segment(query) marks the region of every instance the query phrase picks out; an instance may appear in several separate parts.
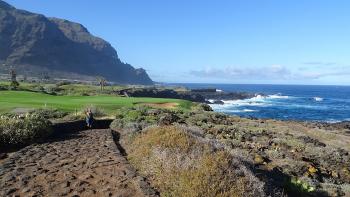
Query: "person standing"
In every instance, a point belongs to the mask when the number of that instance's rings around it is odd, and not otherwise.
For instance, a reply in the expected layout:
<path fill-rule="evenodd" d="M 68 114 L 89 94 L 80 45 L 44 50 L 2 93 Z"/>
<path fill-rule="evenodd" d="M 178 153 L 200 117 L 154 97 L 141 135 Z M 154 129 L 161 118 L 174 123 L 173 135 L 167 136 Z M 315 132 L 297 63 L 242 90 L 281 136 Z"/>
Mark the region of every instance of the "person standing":
<path fill-rule="evenodd" d="M 92 129 L 93 119 L 93 114 L 91 108 L 88 108 L 86 112 L 86 119 L 87 127 L 90 127 L 88 128 Z"/>

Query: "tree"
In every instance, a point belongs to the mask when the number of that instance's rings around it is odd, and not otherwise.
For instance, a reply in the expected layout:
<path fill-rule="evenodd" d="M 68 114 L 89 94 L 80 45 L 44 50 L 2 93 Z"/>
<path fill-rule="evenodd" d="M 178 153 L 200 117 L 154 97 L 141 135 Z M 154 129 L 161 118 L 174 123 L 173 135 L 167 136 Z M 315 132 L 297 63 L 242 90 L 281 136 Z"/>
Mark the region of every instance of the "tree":
<path fill-rule="evenodd" d="M 18 88 L 19 84 L 17 80 L 17 75 L 15 71 L 16 70 L 11 67 L 10 71 L 9 73 L 11 82 L 10 85 L 10 89 L 14 89 L 14 90 Z"/>
<path fill-rule="evenodd" d="M 39 78 L 40 76 L 40 81 L 42 82 L 51 80 L 50 79 L 50 77 L 48 72 L 41 72 Z"/>
<path fill-rule="evenodd" d="M 102 92 L 102 89 L 103 91 L 106 84 L 107 84 L 107 80 L 105 78 L 101 77 L 97 77 L 97 80 L 100 86 Z"/>

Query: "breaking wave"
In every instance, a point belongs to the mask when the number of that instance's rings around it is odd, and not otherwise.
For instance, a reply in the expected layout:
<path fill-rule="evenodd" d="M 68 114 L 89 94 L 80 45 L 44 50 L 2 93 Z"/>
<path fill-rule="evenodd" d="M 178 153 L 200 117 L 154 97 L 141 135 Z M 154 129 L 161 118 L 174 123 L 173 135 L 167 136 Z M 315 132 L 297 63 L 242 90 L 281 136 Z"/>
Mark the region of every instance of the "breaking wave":
<path fill-rule="evenodd" d="M 321 102 L 319 101 L 323 101 L 323 98 L 319 97 L 314 97 L 313 99 L 316 101 Z"/>
<path fill-rule="evenodd" d="M 235 114 L 243 117 L 268 118 L 286 120 L 299 120 L 332 122 L 345 121 L 350 119 L 350 86 L 315 86 L 283 85 L 259 85 L 217 84 L 216 88 L 228 92 L 247 92 L 254 93 L 260 92 L 263 94 L 258 94 L 253 98 L 241 100 L 226 100 L 220 101 L 216 100 L 215 104 L 209 104 L 214 110 L 229 114 Z"/>
<path fill-rule="evenodd" d="M 215 109 L 230 108 L 236 106 L 270 106 L 275 102 L 274 99 L 288 99 L 292 98 L 292 97 L 279 94 L 275 94 L 271 95 L 266 95 L 268 96 L 260 95 L 256 95 L 255 97 L 247 99 L 239 100 L 220 100 L 225 104 L 211 104 L 211 106 Z M 210 99 L 208 101 L 213 103 L 215 101 Z"/>

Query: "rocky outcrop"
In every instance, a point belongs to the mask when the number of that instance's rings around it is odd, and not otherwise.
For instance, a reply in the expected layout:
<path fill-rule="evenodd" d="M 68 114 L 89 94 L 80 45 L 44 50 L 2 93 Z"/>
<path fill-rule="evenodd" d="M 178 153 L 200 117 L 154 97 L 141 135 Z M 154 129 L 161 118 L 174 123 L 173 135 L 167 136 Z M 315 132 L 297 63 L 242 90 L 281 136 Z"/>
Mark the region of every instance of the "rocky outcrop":
<path fill-rule="evenodd" d="M 252 98 L 256 96 L 256 94 L 243 92 L 201 92 L 197 94 L 199 94 L 208 100 L 220 101 L 223 100 L 238 100 Z"/>
<path fill-rule="evenodd" d="M 113 82 L 128 84 L 144 84 L 148 85 L 153 83 L 147 74 L 144 69 L 135 69 L 130 65 L 121 61 L 118 56 L 116 51 L 109 43 L 102 39 L 91 35 L 87 29 L 80 24 L 65 20 L 56 18 L 48 18 L 42 15 L 29 12 L 17 9 L 0 0 L 0 71 L 7 72 L 9 65 L 14 66 L 18 73 L 33 76 L 39 76 L 46 75 L 57 78 L 88 79 L 94 78 L 97 76 L 102 76 Z M 6 63 L 5 67 L 2 63 Z"/>
<path fill-rule="evenodd" d="M 116 90 L 116 94 L 121 95 L 123 95 L 133 97 L 142 97 L 163 98 L 170 98 L 187 100 L 195 102 L 206 102 L 205 98 L 199 94 L 188 92 L 178 92 L 174 90 L 170 89 L 166 89 L 148 88 L 132 88 L 128 89 L 125 89 L 117 91 Z"/>
<path fill-rule="evenodd" d="M 192 91 L 176 91 L 172 89 L 145 88 L 131 88 L 127 89 L 117 90 L 115 94 L 128 96 L 133 97 L 142 97 L 165 98 L 169 98 L 182 99 L 191 101 L 195 102 L 208 103 L 223 104 L 222 100 L 230 100 L 247 99 L 256 96 L 255 94 L 242 92 L 215 92 L 209 89 L 198 90 Z M 212 100 L 211 102 L 208 100 Z"/>

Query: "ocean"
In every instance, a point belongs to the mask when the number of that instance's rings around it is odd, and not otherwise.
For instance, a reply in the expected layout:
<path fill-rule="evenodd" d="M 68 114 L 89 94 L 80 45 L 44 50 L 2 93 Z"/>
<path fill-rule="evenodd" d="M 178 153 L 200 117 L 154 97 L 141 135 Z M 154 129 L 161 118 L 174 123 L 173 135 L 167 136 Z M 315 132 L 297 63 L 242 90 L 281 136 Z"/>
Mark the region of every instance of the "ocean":
<path fill-rule="evenodd" d="M 350 121 L 350 86 L 332 86 L 310 85 L 270 85 L 232 84 L 176 84 L 191 88 L 216 88 L 218 92 L 221 90 L 227 92 L 242 92 L 261 93 L 254 98 L 241 100 L 224 100 L 224 105 L 216 104 L 210 104 L 214 111 L 241 116 L 241 117 L 268 118 L 283 120 L 293 120 L 314 121 L 331 122 Z"/>

